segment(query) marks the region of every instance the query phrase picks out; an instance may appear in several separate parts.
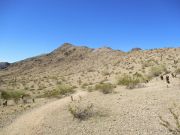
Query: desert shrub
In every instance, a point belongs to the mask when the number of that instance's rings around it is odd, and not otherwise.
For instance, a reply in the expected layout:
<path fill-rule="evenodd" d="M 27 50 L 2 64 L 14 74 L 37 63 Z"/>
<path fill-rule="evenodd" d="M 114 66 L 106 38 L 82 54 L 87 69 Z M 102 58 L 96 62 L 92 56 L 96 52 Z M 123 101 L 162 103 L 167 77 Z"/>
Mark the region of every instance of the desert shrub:
<path fill-rule="evenodd" d="M 159 64 L 158 63 L 156 60 L 152 59 L 151 59 L 149 60 L 148 60 L 142 63 L 142 68 L 144 68 L 152 66 L 155 64 Z"/>
<path fill-rule="evenodd" d="M 19 91 L 12 90 L 8 90 L 6 91 L 2 91 L 1 94 L 2 99 L 8 100 L 11 99 L 15 99 L 16 100 L 20 98 L 24 95 L 26 95 L 23 91 L 17 90 Z"/>
<path fill-rule="evenodd" d="M 172 116 L 174 121 L 176 122 L 174 123 L 173 123 L 163 119 L 161 116 L 159 116 L 160 120 L 160 124 L 164 127 L 171 133 L 174 135 L 180 135 L 180 120 L 179 115 L 174 109 L 170 108 L 169 107 L 169 111 Z"/>
<path fill-rule="evenodd" d="M 142 83 L 145 82 L 147 80 L 149 80 L 148 76 L 142 75 L 141 73 L 135 72 L 137 73 L 133 74 L 133 78 L 136 80 L 140 80 L 138 81 Z"/>
<path fill-rule="evenodd" d="M 94 87 L 92 86 L 88 86 L 87 88 L 88 92 L 92 92 L 94 89 Z"/>
<path fill-rule="evenodd" d="M 168 72 L 165 66 L 163 65 L 159 66 L 155 66 L 150 69 L 150 74 L 152 77 L 156 77 L 163 73 L 164 73 Z"/>
<path fill-rule="evenodd" d="M 122 85 L 129 86 L 127 85 L 134 83 L 132 84 L 136 84 L 140 82 L 139 79 L 134 78 L 128 75 L 123 75 L 123 76 L 118 78 L 118 85 Z"/>
<path fill-rule="evenodd" d="M 87 83 L 83 83 L 81 87 L 82 89 L 83 87 L 83 89 L 87 87 L 89 85 Z"/>
<path fill-rule="evenodd" d="M 65 95 L 69 93 L 73 93 L 74 92 L 74 88 L 68 85 L 60 85 L 57 87 L 57 91 L 59 91 L 59 94 L 64 95 Z"/>
<path fill-rule="evenodd" d="M 41 97 L 58 97 L 56 98 L 63 96 L 61 95 L 66 95 L 74 92 L 74 87 L 72 87 L 68 85 L 60 84 L 62 85 L 58 85 L 57 88 L 51 91 L 48 91 L 44 93 Z"/>
<path fill-rule="evenodd" d="M 82 104 L 78 101 L 79 102 L 73 101 L 68 107 L 69 112 L 72 114 L 73 118 L 75 118 L 81 120 L 85 120 L 91 117 L 95 114 L 94 112 L 94 108 L 93 104 L 87 104 L 89 105 L 85 104 Z"/>
<path fill-rule="evenodd" d="M 128 89 L 132 89 L 136 88 L 136 87 L 138 83 L 131 82 L 133 83 L 129 83 L 126 87 Z"/>
<path fill-rule="evenodd" d="M 180 68 L 179 68 L 175 70 L 176 75 L 177 74 L 180 74 Z"/>
<path fill-rule="evenodd" d="M 147 76 L 145 78 L 142 74 L 138 73 L 134 73 L 136 74 L 133 74 L 133 76 L 127 75 L 126 74 L 120 77 L 118 77 L 117 82 L 118 85 L 122 85 L 127 86 L 125 87 L 129 89 L 138 88 L 142 88 L 142 85 L 139 83 L 143 83 L 147 80 L 149 80 Z M 144 85 L 143 86 L 144 88 Z"/>
<path fill-rule="evenodd" d="M 115 86 L 113 84 L 109 83 L 100 83 L 95 85 L 95 89 L 100 91 L 105 94 L 112 93 L 113 93 L 113 90 Z"/>

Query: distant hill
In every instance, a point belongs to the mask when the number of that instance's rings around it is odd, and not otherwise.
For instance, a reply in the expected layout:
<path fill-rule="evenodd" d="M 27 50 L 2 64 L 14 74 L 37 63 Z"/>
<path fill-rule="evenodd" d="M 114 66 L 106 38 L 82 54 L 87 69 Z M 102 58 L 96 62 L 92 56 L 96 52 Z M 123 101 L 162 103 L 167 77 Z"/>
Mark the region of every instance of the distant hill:
<path fill-rule="evenodd" d="M 10 64 L 11 63 L 5 62 L 0 62 L 0 69 L 3 69 L 7 68 Z"/>

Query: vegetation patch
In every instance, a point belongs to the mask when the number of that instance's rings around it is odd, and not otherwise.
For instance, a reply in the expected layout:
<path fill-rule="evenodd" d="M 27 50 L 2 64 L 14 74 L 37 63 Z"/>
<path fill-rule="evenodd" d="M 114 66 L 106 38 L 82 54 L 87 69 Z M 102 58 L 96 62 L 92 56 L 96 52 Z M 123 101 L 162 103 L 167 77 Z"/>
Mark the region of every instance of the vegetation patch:
<path fill-rule="evenodd" d="M 75 92 L 74 89 L 75 88 L 68 85 L 62 84 L 60 85 L 58 85 L 57 88 L 51 91 L 49 91 L 45 92 L 43 96 L 41 97 L 57 97 L 57 98 L 62 96 L 63 95 L 67 95 Z"/>
<path fill-rule="evenodd" d="M 92 86 L 88 86 L 87 88 L 88 92 L 92 92 L 94 89 L 94 87 Z"/>
<path fill-rule="evenodd" d="M 150 70 L 150 76 L 155 77 L 156 77 L 163 73 L 167 73 L 168 72 L 166 67 L 163 65 L 159 65 L 161 66 L 153 66 Z"/>
<path fill-rule="evenodd" d="M 24 92 L 19 90 L 6 90 L 5 92 L 5 90 L 1 92 L 1 98 L 6 100 L 13 99 L 17 100 L 23 96 L 28 95 L 24 93 L 26 92 Z"/>
<path fill-rule="evenodd" d="M 180 74 L 180 68 L 179 68 L 175 70 L 176 75 L 177 74 Z"/>
<path fill-rule="evenodd" d="M 98 90 L 105 94 L 111 93 L 115 92 L 112 90 L 116 87 L 112 84 L 110 83 L 99 83 L 101 84 L 96 84 L 95 86 L 95 90 Z"/>
<path fill-rule="evenodd" d="M 118 78 L 118 85 L 120 85 L 129 86 L 127 85 L 134 83 L 132 84 L 136 84 L 140 82 L 139 79 L 136 79 L 128 75 L 123 75 L 123 76 Z"/>
<path fill-rule="evenodd" d="M 138 87 L 136 86 L 140 86 L 140 83 L 144 83 L 148 78 L 143 76 L 142 74 L 136 72 L 136 73 L 131 76 L 126 74 L 122 75 L 124 76 L 118 77 L 117 82 L 118 85 L 122 85 L 127 87 L 128 89 L 132 89 Z"/>
<path fill-rule="evenodd" d="M 88 85 L 87 83 L 83 83 L 81 87 L 81 88 L 85 89 Z"/>
<path fill-rule="evenodd" d="M 87 120 L 92 117 L 106 117 L 108 114 L 109 110 L 106 110 L 106 109 L 95 106 L 94 104 L 90 102 L 86 99 L 79 98 L 81 99 L 77 100 L 73 100 L 68 106 L 68 110 L 73 117 L 73 119 L 76 119 L 81 121 L 83 120 Z"/>
<path fill-rule="evenodd" d="M 79 120 L 85 120 L 93 116 L 94 116 L 95 112 L 94 111 L 94 105 L 92 104 L 84 104 L 84 105 L 79 102 L 73 101 L 68 107 L 69 112 L 72 114 L 73 118 L 75 118 Z"/>

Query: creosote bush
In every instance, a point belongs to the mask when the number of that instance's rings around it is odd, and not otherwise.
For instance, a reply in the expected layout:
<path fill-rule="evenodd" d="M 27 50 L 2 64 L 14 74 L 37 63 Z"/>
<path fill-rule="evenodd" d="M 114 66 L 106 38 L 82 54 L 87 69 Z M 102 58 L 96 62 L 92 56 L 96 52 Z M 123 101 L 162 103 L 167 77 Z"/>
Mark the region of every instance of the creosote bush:
<path fill-rule="evenodd" d="M 95 85 L 95 90 L 98 90 L 105 94 L 111 93 L 115 92 L 112 90 L 116 87 L 112 84 L 110 83 L 100 83 Z"/>

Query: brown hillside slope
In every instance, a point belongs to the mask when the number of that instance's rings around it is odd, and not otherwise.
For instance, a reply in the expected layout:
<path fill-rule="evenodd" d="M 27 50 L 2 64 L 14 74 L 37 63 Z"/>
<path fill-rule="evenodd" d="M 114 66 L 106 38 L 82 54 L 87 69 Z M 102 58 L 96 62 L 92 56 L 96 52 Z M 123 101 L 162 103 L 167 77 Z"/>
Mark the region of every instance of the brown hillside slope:
<path fill-rule="evenodd" d="M 15 89 L 28 90 L 29 94 L 36 95 L 41 95 L 46 90 L 54 88 L 57 84 L 57 82 L 61 82 L 78 87 L 85 83 L 95 84 L 102 81 L 108 81 L 112 82 L 116 76 L 126 73 L 131 74 L 138 72 L 144 74 L 148 73 L 150 68 L 155 65 L 162 65 L 166 66 L 167 70 L 174 72 L 180 65 L 180 48 L 169 48 L 149 50 L 141 51 L 143 50 L 129 52 L 127 53 L 121 51 L 113 50 L 109 48 L 92 49 L 85 47 L 79 47 L 66 43 L 60 47 L 52 52 L 51 53 L 35 57 L 11 64 L 8 68 L 4 70 L 0 70 L 0 81 L 2 85 L 0 85 L 0 90 L 7 89 Z M 12 82 L 16 82 L 16 86 L 12 86 Z"/>

